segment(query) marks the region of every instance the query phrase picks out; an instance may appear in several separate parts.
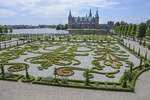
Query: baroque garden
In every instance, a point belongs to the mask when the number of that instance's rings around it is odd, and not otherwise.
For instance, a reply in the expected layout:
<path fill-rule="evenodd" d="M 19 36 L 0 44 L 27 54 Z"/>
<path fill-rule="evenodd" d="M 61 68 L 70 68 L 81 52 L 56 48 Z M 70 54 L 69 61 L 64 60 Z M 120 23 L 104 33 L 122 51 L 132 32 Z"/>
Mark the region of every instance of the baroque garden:
<path fill-rule="evenodd" d="M 149 60 L 146 56 L 144 57 L 134 50 L 129 47 L 127 47 L 123 40 L 116 38 L 110 35 L 59 35 L 55 34 L 55 35 L 50 34 L 49 36 L 45 36 L 44 38 L 40 38 L 26 41 L 18 42 L 14 45 L 4 46 L 6 48 L 1 48 L 0 55 L 0 64 L 1 68 L 0 79 L 4 80 L 15 81 L 20 81 L 35 84 L 41 84 L 58 86 L 69 87 L 82 88 L 103 90 L 126 91 L 134 91 L 136 80 L 140 74 L 150 69 L 149 64 Z"/>

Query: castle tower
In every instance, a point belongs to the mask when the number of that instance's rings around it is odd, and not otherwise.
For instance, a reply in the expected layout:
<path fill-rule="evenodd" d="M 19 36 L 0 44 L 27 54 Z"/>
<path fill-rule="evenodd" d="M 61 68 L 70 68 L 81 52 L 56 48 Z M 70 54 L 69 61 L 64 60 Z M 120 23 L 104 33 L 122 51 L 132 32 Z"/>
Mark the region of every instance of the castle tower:
<path fill-rule="evenodd" d="M 68 27 L 71 28 L 72 28 L 72 17 L 71 10 L 70 10 L 68 18 Z"/>
<path fill-rule="evenodd" d="M 90 17 L 92 17 L 92 13 L 90 8 L 89 18 Z"/>
<path fill-rule="evenodd" d="M 99 17 L 98 10 L 96 11 L 95 20 L 96 28 L 98 28 L 99 24 Z"/>
<path fill-rule="evenodd" d="M 68 18 L 68 24 L 69 28 L 72 28 L 72 17 L 71 10 L 70 10 Z"/>

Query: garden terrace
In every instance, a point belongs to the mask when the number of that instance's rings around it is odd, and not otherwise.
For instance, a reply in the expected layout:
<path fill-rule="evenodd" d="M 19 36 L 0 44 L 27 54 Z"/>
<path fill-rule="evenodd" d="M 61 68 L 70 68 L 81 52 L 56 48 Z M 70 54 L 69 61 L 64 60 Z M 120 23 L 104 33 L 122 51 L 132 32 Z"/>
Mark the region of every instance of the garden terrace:
<path fill-rule="evenodd" d="M 1 70 L 0 79 L 9 79 L 13 80 L 17 78 L 13 75 L 19 75 L 20 77 L 16 79 L 22 78 L 22 82 L 31 82 L 35 84 L 44 84 L 60 86 L 71 87 L 83 88 L 96 89 L 113 90 L 122 91 L 134 91 L 134 86 L 137 78 L 141 73 L 150 69 L 148 61 L 148 59 L 144 61 L 133 51 L 122 45 L 117 40 L 110 36 L 102 35 L 73 35 L 75 36 L 67 35 L 56 35 L 54 39 L 39 40 L 26 44 L 20 45 L 16 47 L 12 47 L 1 51 L 0 54 L 0 58 Z"/>

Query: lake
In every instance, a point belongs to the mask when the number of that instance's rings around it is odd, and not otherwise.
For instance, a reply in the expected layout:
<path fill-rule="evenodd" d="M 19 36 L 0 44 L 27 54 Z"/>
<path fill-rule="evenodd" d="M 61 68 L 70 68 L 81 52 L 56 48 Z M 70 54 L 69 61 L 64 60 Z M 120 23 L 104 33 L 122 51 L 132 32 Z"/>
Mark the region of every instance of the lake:
<path fill-rule="evenodd" d="M 68 31 L 64 30 L 58 30 L 50 28 L 39 28 L 41 29 L 37 28 L 39 29 L 13 29 L 13 33 L 10 34 L 45 34 L 46 32 L 46 34 L 50 33 L 53 34 L 68 34 Z"/>

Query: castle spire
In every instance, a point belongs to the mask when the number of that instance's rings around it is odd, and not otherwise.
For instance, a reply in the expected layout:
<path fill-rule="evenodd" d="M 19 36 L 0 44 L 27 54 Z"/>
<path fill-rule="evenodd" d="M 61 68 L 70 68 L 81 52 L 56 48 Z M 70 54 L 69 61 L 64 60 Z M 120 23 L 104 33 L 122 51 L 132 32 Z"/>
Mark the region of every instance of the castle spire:
<path fill-rule="evenodd" d="M 71 11 L 70 9 L 69 14 L 69 16 L 72 16 Z"/>
<path fill-rule="evenodd" d="M 90 8 L 89 18 L 90 17 L 92 17 L 92 13 Z"/>
<path fill-rule="evenodd" d="M 98 10 L 98 8 L 96 12 L 96 17 L 99 17 Z"/>

